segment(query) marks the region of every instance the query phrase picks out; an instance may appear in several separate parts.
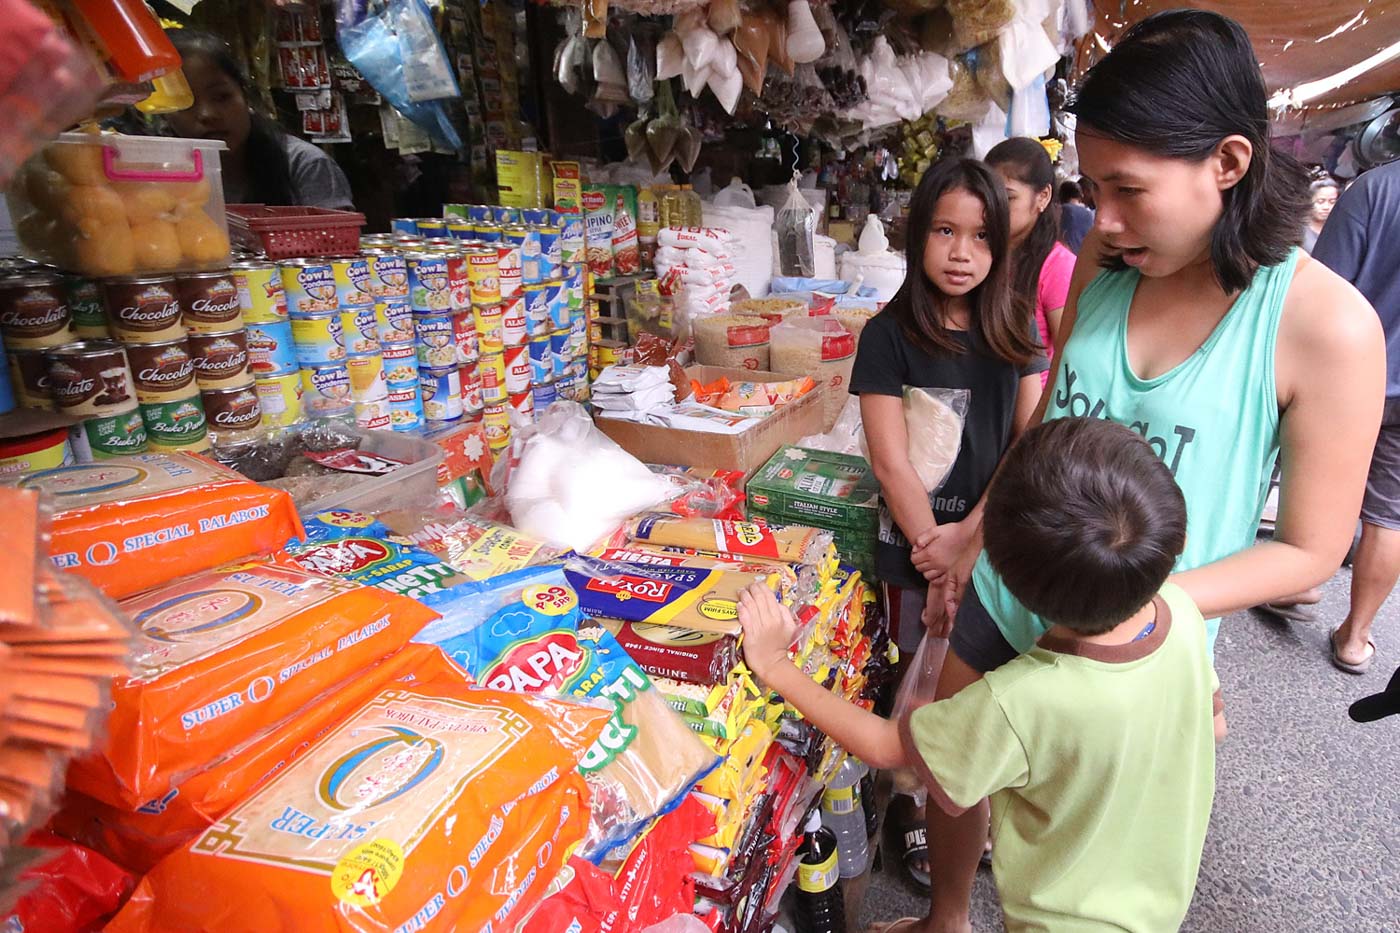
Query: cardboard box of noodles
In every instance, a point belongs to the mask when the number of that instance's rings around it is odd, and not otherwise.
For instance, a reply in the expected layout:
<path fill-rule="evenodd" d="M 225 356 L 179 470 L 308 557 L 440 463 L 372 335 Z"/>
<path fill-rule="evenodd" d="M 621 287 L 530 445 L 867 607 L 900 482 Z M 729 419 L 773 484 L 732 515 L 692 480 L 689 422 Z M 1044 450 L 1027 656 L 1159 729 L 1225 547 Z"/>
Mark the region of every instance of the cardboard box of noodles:
<path fill-rule="evenodd" d="M 673 464 L 710 469 L 735 469 L 748 473 L 762 466 L 783 446 L 793 444 L 802 437 L 824 432 L 822 397 L 826 387 L 819 385 L 806 395 L 784 406 L 741 433 L 731 434 L 686 430 L 601 417 L 595 419 L 600 431 L 645 463 Z M 734 381 L 764 381 L 781 382 L 799 378 L 805 374 L 785 374 L 710 366 L 696 365 L 685 368 L 686 375 L 692 380 L 707 384 L 724 377 Z"/>

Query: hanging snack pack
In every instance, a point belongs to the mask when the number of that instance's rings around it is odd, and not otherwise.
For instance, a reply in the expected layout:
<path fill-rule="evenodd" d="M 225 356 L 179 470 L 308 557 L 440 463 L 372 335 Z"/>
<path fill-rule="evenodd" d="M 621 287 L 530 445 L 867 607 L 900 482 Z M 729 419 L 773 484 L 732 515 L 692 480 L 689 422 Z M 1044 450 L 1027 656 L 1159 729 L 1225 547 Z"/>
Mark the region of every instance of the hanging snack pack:
<path fill-rule="evenodd" d="M 377 589 L 262 562 L 233 566 L 187 578 L 124 601 L 121 607 L 141 630 L 133 651 L 131 676 L 114 681 L 107 743 L 100 753 L 80 760 L 70 769 L 69 786 L 109 804 L 134 808 L 165 794 L 172 785 L 302 709 L 312 699 L 399 649 L 437 613 L 415 601 Z"/>
<path fill-rule="evenodd" d="M 584 832 L 588 810 L 588 789 L 575 770 L 609 718 L 607 711 L 567 701 L 469 688 L 459 679 L 384 690 L 231 813 L 147 875 L 128 904 L 107 929 L 113 933 L 183 929 L 211 931 L 295 929 L 303 933 L 320 931 L 461 930 L 511 929 L 541 897 Z"/>
<path fill-rule="evenodd" d="M 302 532 L 293 501 L 286 493 L 254 484 L 232 471 L 192 453 L 138 455 L 32 473 L 19 481 L 20 487 L 41 490 L 52 496 L 55 510 L 50 554 L 56 567 L 85 576 L 113 598 L 122 598 L 182 576 L 273 551 Z"/>
<path fill-rule="evenodd" d="M 607 731 L 581 763 L 594 791 L 592 819 L 583 855 L 596 863 L 605 860 L 613 850 L 631 840 L 654 816 L 668 811 L 715 762 L 714 756 L 692 734 L 625 651 L 599 626 L 585 626 L 581 632 L 579 601 L 560 568 L 532 568 L 489 581 L 456 588 L 466 605 L 460 613 L 447 608 L 444 621 L 423 631 L 418 640 L 437 644 L 485 688 L 606 699 L 617 705 Z"/>

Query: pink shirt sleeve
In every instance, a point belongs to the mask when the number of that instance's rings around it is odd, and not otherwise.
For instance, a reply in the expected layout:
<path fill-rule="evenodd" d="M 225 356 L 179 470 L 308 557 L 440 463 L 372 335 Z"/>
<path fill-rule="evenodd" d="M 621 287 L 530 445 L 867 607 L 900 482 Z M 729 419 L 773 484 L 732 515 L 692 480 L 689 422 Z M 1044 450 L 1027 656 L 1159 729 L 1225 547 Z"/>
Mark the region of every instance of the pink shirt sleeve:
<path fill-rule="evenodd" d="M 1037 294 L 1038 314 L 1042 316 L 1051 311 L 1065 306 L 1076 261 L 1076 255 L 1061 243 L 1056 243 L 1042 266 Z"/>

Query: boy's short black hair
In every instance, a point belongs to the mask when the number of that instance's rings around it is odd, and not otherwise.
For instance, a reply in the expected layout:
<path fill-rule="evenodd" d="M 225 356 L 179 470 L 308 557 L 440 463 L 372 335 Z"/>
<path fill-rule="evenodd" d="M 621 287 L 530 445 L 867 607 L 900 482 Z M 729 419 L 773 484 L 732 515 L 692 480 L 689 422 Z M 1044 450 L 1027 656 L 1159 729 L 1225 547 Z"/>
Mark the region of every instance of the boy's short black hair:
<path fill-rule="evenodd" d="M 1187 516 L 1184 498 L 1165 464 L 1138 434 L 1116 423 L 1088 417 L 1054 420 L 1028 431 L 1005 457 L 988 494 L 984 520 L 985 549 L 990 560 L 1012 594 L 1030 611 L 1083 635 L 1102 634 L 1124 621 L 1148 603 L 1166 580 L 1185 545 Z"/>

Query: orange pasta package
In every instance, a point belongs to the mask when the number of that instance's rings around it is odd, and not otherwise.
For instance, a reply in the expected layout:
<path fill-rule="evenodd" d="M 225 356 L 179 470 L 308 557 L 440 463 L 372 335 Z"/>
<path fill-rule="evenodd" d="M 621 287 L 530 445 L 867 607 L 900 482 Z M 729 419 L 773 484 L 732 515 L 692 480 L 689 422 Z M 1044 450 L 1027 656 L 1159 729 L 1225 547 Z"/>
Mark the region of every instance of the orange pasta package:
<path fill-rule="evenodd" d="M 180 577 L 273 551 L 303 532 L 292 498 L 286 492 L 261 486 L 220 465 L 193 453 L 136 455 L 36 472 L 18 480 L 19 486 L 49 493 L 54 510 L 50 557 L 57 567 L 88 578 L 112 598 L 123 598 Z"/>
<path fill-rule="evenodd" d="M 251 930 L 348 931 L 511 929 L 541 898 L 587 828 L 588 790 L 576 768 L 612 712 L 559 699 L 468 688 L 459 679 L 384 690 L 269 783 L 146 876 L 123 911 L 106 928 L 112 933 Z"/>
<path fill-rule="evenodd" d="M 69 787 L 111 805 L 132 809 L 167 794 L 171 786 L 274 727 L 327 689 L 344 682 L 401 648 L 437 613 L 408 597 L 267 562 L 255 562 L 209 571 L 123 601 L 121 607 L 140 629 L 131 663 L 132 675 L 113 682 L 107 741 L 99 754 L 75 761 L 68 775 Z"/>
<path fill-rule="evenodd" d="M 434 646 L 411 643 L 359 676 L 322 694 L 297 713 L 253 741 L 134 810 L 111 806 L 74 792 L 50 823 L 58 832 L 100 852 L 124 867 L 144 875 L 160 860 L 203 831 L 301 755 L 319 739 L 391 683 L 405 685 L 437 679 L 457 680 L 470 685 L 472 679 Z"/>

